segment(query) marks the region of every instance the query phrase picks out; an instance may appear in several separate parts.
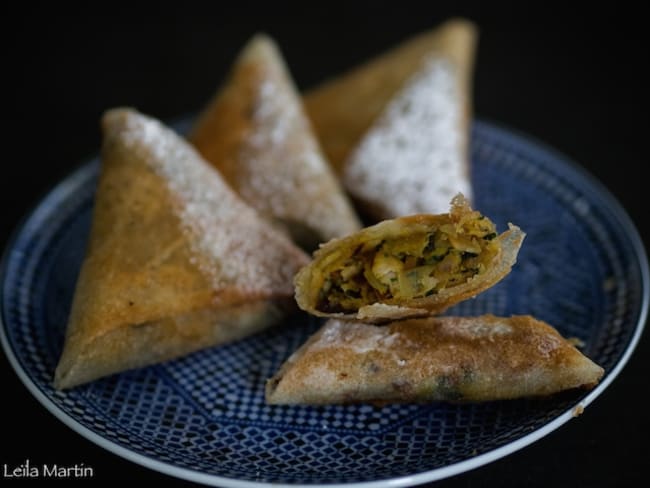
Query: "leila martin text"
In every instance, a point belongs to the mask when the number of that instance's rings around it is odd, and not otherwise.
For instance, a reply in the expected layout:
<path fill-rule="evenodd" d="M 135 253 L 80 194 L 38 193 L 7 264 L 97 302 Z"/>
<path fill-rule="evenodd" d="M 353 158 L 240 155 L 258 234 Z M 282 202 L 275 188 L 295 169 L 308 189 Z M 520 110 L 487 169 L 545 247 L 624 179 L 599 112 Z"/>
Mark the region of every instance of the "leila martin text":
<path fill-rule="evenodd" d="M 94 476 L 93 468 L 82 463 L 69 466 L 64 466 L 56 464 L 47 464 L 37 465 L 31 464 L 28 459 L 22 464 L 13 466 L 6 464 L 2 464 L 2 473 L 4 478 L 37 478 L 41 477 L 54 478 L 89 478 Z"/>

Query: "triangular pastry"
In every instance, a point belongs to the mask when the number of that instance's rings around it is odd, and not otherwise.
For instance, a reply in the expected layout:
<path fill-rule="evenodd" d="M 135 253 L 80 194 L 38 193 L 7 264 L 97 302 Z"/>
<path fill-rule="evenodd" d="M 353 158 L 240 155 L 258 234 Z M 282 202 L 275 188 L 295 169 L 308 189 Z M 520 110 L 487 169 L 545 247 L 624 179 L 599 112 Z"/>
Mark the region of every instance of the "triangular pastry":
<path fill-rule="evenodd" d="M 459 191 L 472 201 L 472 190 L 468 150 L 471 107 L 471 83 L 477 34 L 475 26 L 469 21 L 455 18 L 434 29 L 408 40 L 386 53 L 337 78 L 328 81 L 306 93 L 304 103 L 325 152 L 349 192 L 368 215 L 379 220 L 420 213 L 443 213 L 450 199 Z"/>
<path fill-rule="evenodd" d="M 239 55 L 225 84 L 203 111 L 188 137 L 205 158 L 212 163 L 245 201 L 263 215 L 284 226 L 296 241 L 307 248 L 313 249 L 319 243 L 354 232 L 360 228 L 360 222 L 348 198 L 326 160 L 314 135 L 289 72 L 275 43 L 266 35 L 257 35 L 247 44 Z"/>
<path fill-rule="evenodd" d="M 76 286 L 62 355 L 55 374 L 55 388 L 68 388 L 110 374 L 167 360 L 207 347 L 244 337 L 277 321 L 293 304 L 293 277 L 298 268 L 307 263 L 308 257 L 286 237 L 263 220 L 234 193 L 211 166 L 183 139 L 157 121 L 129 109 L 114 109 L 104 114 L 102 160 L 89 243 Z"/>
<path fill-rule="evenodd" d="M 465 198 L 459 194 L 453 199 L 450 213 L 434 215 L 416 215 L 384 221 L 345 237 L 328 242 L 314 253 L 314 259 L 299 271 L 295 278 L 296 300 L 303 310 L 318 316 L 363 320 L 377 323 L 402 318 L 439 314 L 451 306 L 488 289 L 507 275 L 516 261 L 518 252 L 525 235 L 518 227 L 511 224 L 509 229 L 499 235 L 494 223 L 486 216 L 471 208 Z"/>
<path fill-rule="evenodd" d="M 273 404 L 317 404 L 427 402 L 434 401 L 475 402 L 543 396 L 574 388 L 591 388 L 597 384 L 604 373 L 603 369 L 585 356 L 551 326 L 530 316 L 515 316 L 508 318 L 486 315 L 477 317 L 434 317 L 401 321 L 382 326 L 331 319 L 282 365 L 278 372 L 266 384 L 266 402 Z"/>

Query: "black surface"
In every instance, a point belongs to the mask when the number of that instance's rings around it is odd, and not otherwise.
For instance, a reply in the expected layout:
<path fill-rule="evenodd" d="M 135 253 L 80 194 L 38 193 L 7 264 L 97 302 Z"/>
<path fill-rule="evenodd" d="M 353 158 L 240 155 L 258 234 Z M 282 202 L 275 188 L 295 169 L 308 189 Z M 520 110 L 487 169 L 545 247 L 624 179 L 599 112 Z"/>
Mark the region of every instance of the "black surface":
<path fill-rule="evenodd" d="M 4 124 L 0 181 L 0 242 L 3 246 L 20 219 L 52 185 L 99 150 L 98 116 L 107 108 L 127 104 L 166 121 L 200 109 L 215 90 L 240 46 L 255 32 L 262 29 L 276 38 L 300 87 L 305 88 L 379 52 L 411 34 L 429 28 L 452 15 L 464 15 L 478 22 L 481 32 L 475 78 L 475 114 L 533 135 L 578 162 L 607 186 L 627 210 L 646 242 L 650 242 L 646 200 L 648 192 L 644 168 L 647 158 L 647 58 L 641 13 L 608 3 L 608 9 L 570 12 L 567 4 L 513 10 L 485 4 L 479 8 L 433 2 L 425 9 L 406 2 L 392 2 L 390 8 L 379 8 L 373 1 L 344 6 L 330 3 L 292 8 L 243 2 L 199 12 L 192 3 L 182 2 L 172 10 L 123 8 L 97 3 L 102 12 L 53 10 L 13 11 L 3 6 L 2 51 Z M 646 405 L 640 396 L 646 391 L 650 346 L 647 331 L 621 375 L 582 415 L 531 446 L 473 471 L 434 484 L 438 487 L 601 486 L 640 486 L 650 454 L 646 438 L 650 432 Z M 74 484 L 135 482 L 163 487 L 191 485 L 131 463 L 94 445 L 54 418 L 29 394 L 1 354 L 0 470 L 29 461 L 33 464 L 85 465 L 93 467 L 94 477 Z M 52 479 L 29 480 L 39 485 L 56 484 Z"/>

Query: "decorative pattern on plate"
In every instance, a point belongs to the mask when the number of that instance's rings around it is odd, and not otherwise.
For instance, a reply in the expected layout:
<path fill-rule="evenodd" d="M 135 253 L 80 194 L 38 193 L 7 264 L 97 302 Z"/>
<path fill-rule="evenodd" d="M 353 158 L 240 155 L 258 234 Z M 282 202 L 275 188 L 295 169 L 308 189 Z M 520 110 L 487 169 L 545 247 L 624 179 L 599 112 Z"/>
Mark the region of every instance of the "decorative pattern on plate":
<path fill-rule="evenodd" d="M 635 229 L 620 206 L 596 181 L 560 156 L 524 138 L 480 121 L 473 130 L 472 151 L 475 204 L 503 229 L 509 219 L 528 233 L 511 276 L 475 299 L 458 305 L 449 314 L 531 314 L 556 326 L 563 335 L 581 339 L 586 354 L 607 370 L 601 384 L 590 392 L 569 392 L 552 398 L 464 405 L 433 404 L 425 405 L 294 407 L 265 405 L 264 382 L 319 325 L 317 320 L 298 313 L 283 325 L 230 345 L 199 352 L 172 362 L 106 378 L 69 391 L 56 392 L 50 383 L 61 350 L 68 311 L 88 232 L 98 165 L 94 160 L 76 171 L 47 195 L 19 229 L 5 255 L 2 270 L 2 341 L 8 356 L 24 383 L 48 409 L 78 432 L 117 454 L 168 474 L 220 486 L 253 486 L 271 483 L 310 484 L 368 482 L 373 485 L 406 485 L 443 478 L 485 464 L 533 442 L 570 419 L 575 405 L 586 406 L 611 383 L 631 354 L 643 328 L 648 306 L 648 268 L 644 250 Z"/>

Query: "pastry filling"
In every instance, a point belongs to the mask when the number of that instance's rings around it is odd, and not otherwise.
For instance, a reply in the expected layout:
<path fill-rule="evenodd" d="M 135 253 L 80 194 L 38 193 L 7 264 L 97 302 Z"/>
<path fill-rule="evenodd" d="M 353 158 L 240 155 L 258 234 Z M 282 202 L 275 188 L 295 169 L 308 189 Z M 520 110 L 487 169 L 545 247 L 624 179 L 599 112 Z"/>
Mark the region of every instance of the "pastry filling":
<path fill-rule="evenodd" d="M 318 295 L 317 309 L 326 313 L 354 313 L 362 306 L 380 302 L 389 304 L 401 301 L 427 297 L 449 288 L 465 283 L 472 278 L 483 273 L 499 252 L 500 246 L 497 236 L 495 224 L 477 211 L 470 211 L 457 215 L 451 214 L 448 222 L 440 225 L 434 231 L 415 233 L 403 236 L 371 241 L 359 244 L 350 255 L 330 259 L 331 263 L 323 270 L 323 282 Z"/>

